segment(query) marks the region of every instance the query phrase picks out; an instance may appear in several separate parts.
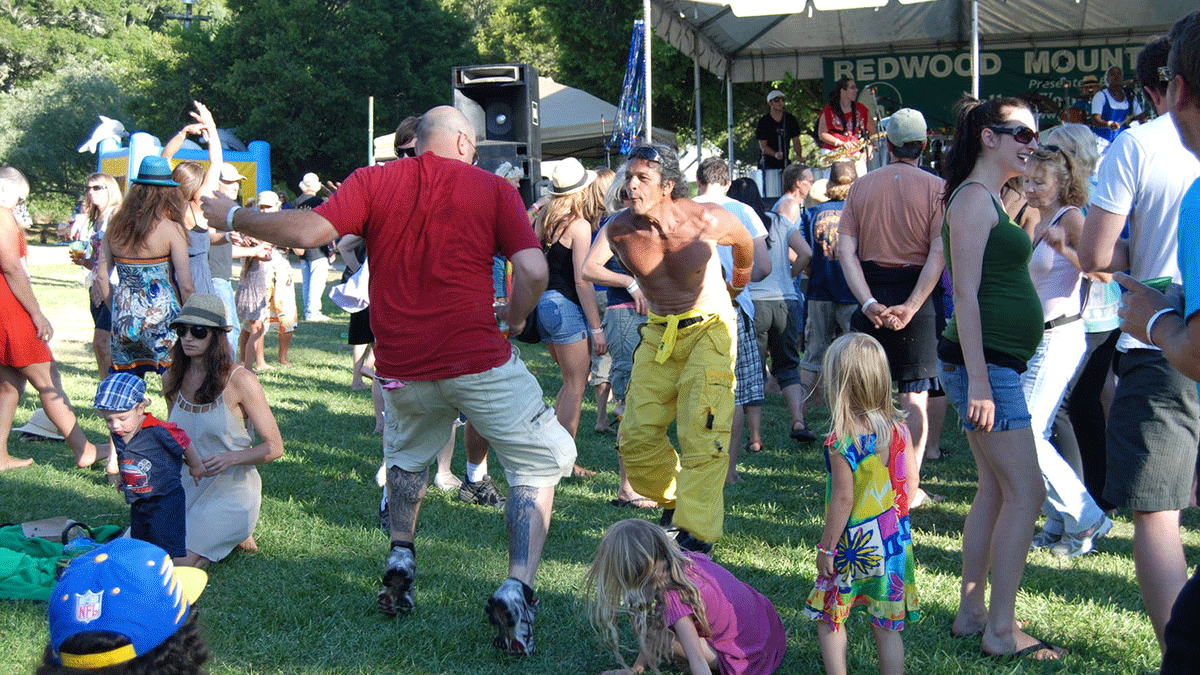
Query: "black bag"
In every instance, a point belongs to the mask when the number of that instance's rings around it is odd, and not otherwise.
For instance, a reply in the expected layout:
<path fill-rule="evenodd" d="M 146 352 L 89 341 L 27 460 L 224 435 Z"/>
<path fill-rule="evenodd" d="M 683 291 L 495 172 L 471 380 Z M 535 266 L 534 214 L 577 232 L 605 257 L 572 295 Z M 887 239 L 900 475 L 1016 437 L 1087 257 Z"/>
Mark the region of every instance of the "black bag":
<path fill-rule="evenodd" d="M 518 341 L 528 344 L 536 344 L 541 342 L 537 317 L 536 305 L 534 309 L 527 317 L 523 330 L 519 335 L 515 336 Z"/>

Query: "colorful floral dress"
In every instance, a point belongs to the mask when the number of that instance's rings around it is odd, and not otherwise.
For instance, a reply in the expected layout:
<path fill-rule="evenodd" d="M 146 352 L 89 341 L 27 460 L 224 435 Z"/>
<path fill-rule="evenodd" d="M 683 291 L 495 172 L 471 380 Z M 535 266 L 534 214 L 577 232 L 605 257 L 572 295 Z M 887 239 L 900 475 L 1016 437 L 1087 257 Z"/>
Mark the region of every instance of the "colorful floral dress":
<path fill-rule="evenodd" d="M 825 446 L 827 471 L 830 467 L 830 452 L 836 452 L 845 458 L 853 471 L 854 489 L 854 506 L 845 530 L 838 543 L 834 563 L 838 573 L 832 578 L 819 576 L 806 602 L 805 613 L 810 619 L 825 621 L 837 630 L 855 608 L 867 612 L 874 625 L 893 630 L 903 630 L 906 621 L 919 621 L 919 603 L 916 589 L 906 487 L 905 450 L 909 435 L 906 425 L 896 424 L 886 466 L 876 452 L 875 434 L 860 435 L 854 443 L 851 438 L 835 439 L 831 434 Z M 831 478 L 827 482 L 826 501 L 828 505 L 832 488 Z"/>
<path fill-rule="evenodd" d="M 177 338 L 170 325 L 180 312 L 179 292 L 174 283 L 173 270 L 169 256 L 145 259 L 113 257 L 119 280 L 113 293 L 111 342 L 114 371 L 143 375 L 151 371 L 163 373 L 171 363 L 171 350 Z"/>

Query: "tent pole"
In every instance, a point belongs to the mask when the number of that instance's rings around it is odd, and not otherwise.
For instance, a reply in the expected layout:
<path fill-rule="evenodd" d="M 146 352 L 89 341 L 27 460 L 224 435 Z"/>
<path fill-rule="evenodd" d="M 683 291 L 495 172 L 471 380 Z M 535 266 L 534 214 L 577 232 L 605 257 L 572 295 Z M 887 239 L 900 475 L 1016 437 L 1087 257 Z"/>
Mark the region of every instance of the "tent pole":
<path fill-rule="evenodd" d="M 698 60 L 698 52 L 694 56 L 694 81 L 696 146 L 697 158 L 697 165 L 701 159 L 702 140 L 701 121 L 702 116 L 701 109 L 701 101 L 700 66 Z"/>
<path fill-rule="evenodd" d="M 972 96 L 978 100 L 980 93 L 980 73 L 979 66 L 980 62 L 979 43 L 979 33 L 978 0 L 971 0 L 971 22 L 972 20 L 971 44 Z"/>
<path fill-rule="evenodd" d="M 374 97 L 369 95 L 368 100 L 368 145 L 367 162 L 366 166 L 374 166 Z"/>
<path fill-rule="evenodd" d="M 728 158 L 731 176 L 733 175 L 734 163 L 734 148 L 733 125 L 734 114 L 733 109 L 732 78 L 732 70 L 731 65 L 727 65 L 726 80 L 727 125 L 728 151 Z"/>
<path fill-rule="evenodd" d="M 653 33 L 651 19 L 651 0 L 643 0 L 644 22 L 644 73 L 645 101 L 644 105 L 645 113 L 645 142 L 652 143 L 652 108 L 651 101 L 652 97 L 651 58 L 651 43 Z"/>

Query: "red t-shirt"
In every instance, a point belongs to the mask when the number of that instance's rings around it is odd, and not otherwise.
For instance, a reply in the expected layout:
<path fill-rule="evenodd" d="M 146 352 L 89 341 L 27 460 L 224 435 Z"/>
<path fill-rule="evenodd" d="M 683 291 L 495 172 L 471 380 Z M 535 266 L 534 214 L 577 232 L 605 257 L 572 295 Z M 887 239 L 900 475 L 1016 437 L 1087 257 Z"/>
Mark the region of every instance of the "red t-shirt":
<path fill-rule="evenodd" d="M 329 200 L 313 210 L 331 222 L 341 235 L 354 234 L 365 239 L 371 269 L 369 289 L 377 371 L 383 377 L 414 380 L 438 380 L 482 372 L 503 364 L 511 356 L 511 346 L 499 333 L 493 309 L 492 264 L 496 253 L 508 257 L 524 249 L 539 247 L 519 194 L 505 179 L 463 162 L 426 153 L 415 159 L 407 158 L 356 170 Z"/>

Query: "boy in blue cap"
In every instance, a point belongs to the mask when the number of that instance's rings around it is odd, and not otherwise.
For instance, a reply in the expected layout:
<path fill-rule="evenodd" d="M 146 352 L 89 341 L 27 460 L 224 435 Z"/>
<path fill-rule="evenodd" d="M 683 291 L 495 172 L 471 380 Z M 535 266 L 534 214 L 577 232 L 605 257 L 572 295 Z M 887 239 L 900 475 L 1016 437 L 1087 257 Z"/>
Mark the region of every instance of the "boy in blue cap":
<path fill-rule="evenodd" d="M 98 387 L 94 407 L 105 420 L 111 435 L 113 451 L 110 455 L 109 470 L 113 474 L 119 468 L 122 479 L 120 485 L 131 508 L 130 536 L 152 543 L 164 549 L 175 558 L 183 558 L 186 554 L 185 497 L 181 480 L 181 466 L 186 461 L 193 479 L 197 481 L 206 474 L 202 461 L 185 432 L 172 423 L 160 421 L 146 411 L 145 383 L 141 378 L 129 373 L 115 373 L 105 378 Z"/>
<path fill-rule="evenodd" d="M 200 569 L 174 566 L 167 552 L 152 544 L 131 539 L 117 539 L 72 561 L 57 584 L 48 602 L 49 640 L 38 675 L 64 675 L 82 672 L 129 675 L 199 675 L 209 650 L 199 633 L 194 603 L 206 587 L 207 575 Z"/>

